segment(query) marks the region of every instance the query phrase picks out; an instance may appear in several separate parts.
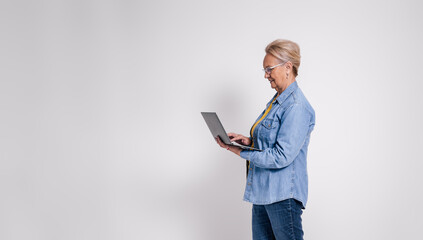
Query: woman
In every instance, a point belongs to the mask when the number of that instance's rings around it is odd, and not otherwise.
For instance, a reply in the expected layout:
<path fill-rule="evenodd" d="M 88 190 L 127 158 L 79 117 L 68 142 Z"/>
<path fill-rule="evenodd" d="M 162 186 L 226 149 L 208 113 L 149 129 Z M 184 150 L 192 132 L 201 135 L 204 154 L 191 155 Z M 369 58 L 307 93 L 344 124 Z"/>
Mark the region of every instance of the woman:
<path fill-rule="evenodd" d="M 238 147 L 224 144 L 219 138 L 215 139 L 219 145 L 247 160 L 247 182 L 244 196 L 244 200 L 252 203 L 252 221 L 253 239 L 303 239 L 301 214 L 307 203 L 308 187 L 307 162 L 306 163 L 307 152 L 310 136 L 315 124 L 315 114 L 313 109 L 298 86 L 296 79 L 300 62 L 300 49 L 296 43 L 286 40 L 275 40 L 266 47 L 263 63 L 265 78 L 269 80 L 271 87 L 277 91 L 251 128 L 250 137 L 234 133 L 228 134 L 232 141 L 248 146 L 253 146 L 264 151 L 257 151 L 243 150 Z"/>

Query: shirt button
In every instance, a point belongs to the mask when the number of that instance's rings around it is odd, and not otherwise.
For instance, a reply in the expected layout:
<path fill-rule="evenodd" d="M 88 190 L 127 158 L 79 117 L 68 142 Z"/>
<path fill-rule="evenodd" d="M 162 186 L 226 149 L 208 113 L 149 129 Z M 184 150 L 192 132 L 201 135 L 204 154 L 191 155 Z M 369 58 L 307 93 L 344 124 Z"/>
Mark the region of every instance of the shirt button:
<path fill-rule="evenodd" d="M 251 183 L 248 183 L 248 185 L 251 185 Z"/>

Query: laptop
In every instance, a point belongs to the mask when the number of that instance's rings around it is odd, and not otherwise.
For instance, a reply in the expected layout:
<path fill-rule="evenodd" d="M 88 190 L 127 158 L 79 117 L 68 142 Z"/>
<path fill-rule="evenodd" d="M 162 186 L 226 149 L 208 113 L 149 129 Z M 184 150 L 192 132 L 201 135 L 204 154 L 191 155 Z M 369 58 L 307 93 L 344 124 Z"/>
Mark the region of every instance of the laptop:
<path fill-rule="evenodd" d="M 202 115 L 214 138 L 218 136 L 220 137 L 220 138 L 225 144 L 239 147 L 243 149 L 250 150 L 262 151 L 262 150 L 255 148 L 254 148 L 247 146 L 241 145 L 235 142 L 231 142 L 231 141 L 219 119 L 216 113 L 214 112 L 201 112 Z"/>

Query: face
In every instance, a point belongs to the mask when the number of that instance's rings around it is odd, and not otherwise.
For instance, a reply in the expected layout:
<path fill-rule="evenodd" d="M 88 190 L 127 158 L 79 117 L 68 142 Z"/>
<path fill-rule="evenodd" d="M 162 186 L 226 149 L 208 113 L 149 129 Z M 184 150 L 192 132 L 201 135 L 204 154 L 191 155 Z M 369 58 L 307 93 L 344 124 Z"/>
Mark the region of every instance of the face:
<path fill-rule="evenodd" d="M 290 74 L 290 62 L 288 62 L 284 64 L 273 68 L 270 74 L 266 73 L 264 77 L 269 80 L 271 87 L 277 91 L 279 93 L 280 93 L 288 87 L 290 83 L 288 78 L 287 77 L 287 73 Z M 266 55 L 263 61 L 263 68 L 271 67 L 277 65 L 281 63 L 280 60 L 269 54 L 266 54 Z"/>

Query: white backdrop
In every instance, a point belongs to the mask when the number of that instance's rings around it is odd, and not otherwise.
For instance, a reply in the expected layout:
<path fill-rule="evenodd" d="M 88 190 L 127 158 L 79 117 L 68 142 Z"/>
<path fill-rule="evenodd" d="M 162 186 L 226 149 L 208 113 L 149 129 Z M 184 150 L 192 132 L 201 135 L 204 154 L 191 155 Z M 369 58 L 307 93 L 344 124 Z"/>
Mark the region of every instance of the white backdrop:
<path fill-rule="evenodd" d="M 227 130 L 247 134 L 252 124 L 274 93 L 261 71 L 265 45 L 277 38 L 291 39 L 301 46 L 302 60 L 297 81 L 316 112 L 316 125 L 309 148 L 309 203 L 303 215 L 305 239 L 343 240 L 370 239 L 417 239 L 421 235 L 422 193 L 423 102 L 422 89 L 423 20 L 421 1 L 317 1 L 310 3 L 295 1 L 94 1 L 3 1 L 0 5 L 0 239 L 38 239 L 42 240 L 71 239 L 251 239 L 251 204 L 242 201 L 245 181 L 244 160 L 219 148 L 212 138 L 201 116 L 200 111 L 217 111 Z"/>

